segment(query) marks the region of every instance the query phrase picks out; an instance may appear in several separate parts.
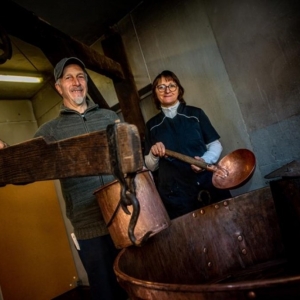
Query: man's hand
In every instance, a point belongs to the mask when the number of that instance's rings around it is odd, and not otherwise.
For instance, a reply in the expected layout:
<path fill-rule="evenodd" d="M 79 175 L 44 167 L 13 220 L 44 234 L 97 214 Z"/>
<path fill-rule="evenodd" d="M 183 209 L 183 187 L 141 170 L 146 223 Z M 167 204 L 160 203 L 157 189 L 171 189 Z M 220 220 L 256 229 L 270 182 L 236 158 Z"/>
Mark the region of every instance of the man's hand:
<path fill-rule="evenodd" d="M 8 147 L 8 144 L 1 140 L 0 141 L 0 149 L 4 149 L 4 148 Z"/>

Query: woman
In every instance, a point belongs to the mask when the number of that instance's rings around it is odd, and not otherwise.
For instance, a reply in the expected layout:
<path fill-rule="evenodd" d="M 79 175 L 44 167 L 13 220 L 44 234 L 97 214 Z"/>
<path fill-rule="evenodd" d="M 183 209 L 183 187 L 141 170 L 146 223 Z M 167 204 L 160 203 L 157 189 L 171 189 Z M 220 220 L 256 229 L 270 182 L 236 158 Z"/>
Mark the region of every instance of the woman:
<path fill-rule="evenodd" d="M 196 107 L 188 106 L 183 98 L 184 93 L 184 89 L 176 75 L 172 71 L 165 70 L 154 79 L 152 87 L 152 94 L 156 107 L 162 111 L 149 120 L 146 124 L 145 147 L 145 163 L 147 168 L 153 172 L 157 171 L 156 177 L 157 187 L 162 200 L 171 219 L 175 218 L 209 204 L 232 197 L 228 190 L 221 190 L 214 187 L 212 183 L 212 177 L 213 173 L 195 166 L 165 155 L 165 148 L 198 159 L 202 160 L 210 164 L 216 163 L 220 156 L 223 148 L 219 140 L 219 135 L 202 109 Z"/>

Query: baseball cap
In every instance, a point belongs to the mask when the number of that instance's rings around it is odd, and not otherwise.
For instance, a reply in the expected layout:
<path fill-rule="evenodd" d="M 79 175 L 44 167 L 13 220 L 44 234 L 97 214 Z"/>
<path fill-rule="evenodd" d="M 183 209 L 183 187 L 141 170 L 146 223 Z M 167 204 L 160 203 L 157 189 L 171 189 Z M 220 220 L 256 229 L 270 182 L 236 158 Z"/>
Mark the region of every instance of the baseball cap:
<path fill-rule="evenodd" d="M 83 62 L 79 59 L 75 57 L 70 57 L 68 58 L 64 58 L 57 63 L 54 69 L 54 75 L 55 81 L 61 77 L 63 73 L 64 68 L 68 65 L 71 64 L 77 64 L 83 68 L 83 70 L 85 70 L 85 66 Z"/>

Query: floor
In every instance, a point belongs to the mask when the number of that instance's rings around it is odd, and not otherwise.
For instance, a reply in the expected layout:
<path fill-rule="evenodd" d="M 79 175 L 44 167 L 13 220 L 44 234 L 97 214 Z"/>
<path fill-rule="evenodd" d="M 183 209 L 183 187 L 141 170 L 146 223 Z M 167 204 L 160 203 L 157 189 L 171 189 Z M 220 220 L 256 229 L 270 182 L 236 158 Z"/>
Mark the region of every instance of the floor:
<path fill-rule="evenodd" d="M 53 300 L 89 300 L 91 299 L 90 295 L 89 288 L 88 286 L 79 286 L 59 296 L 52 299 Z"/>

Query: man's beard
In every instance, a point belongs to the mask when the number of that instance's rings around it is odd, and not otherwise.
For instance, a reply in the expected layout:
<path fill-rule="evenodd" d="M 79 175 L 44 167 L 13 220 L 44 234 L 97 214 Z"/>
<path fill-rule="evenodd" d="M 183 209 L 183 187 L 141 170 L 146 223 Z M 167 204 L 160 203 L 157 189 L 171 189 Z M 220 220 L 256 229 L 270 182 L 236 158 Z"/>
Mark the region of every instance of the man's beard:
<path fill-rule="evenodd" d="M 81 96 L 79 97 L 74 98 L 74 100 L 73 101 L 78 105 L 82 104 L 84 102 L 85 98 L 86 97 Z"/>

